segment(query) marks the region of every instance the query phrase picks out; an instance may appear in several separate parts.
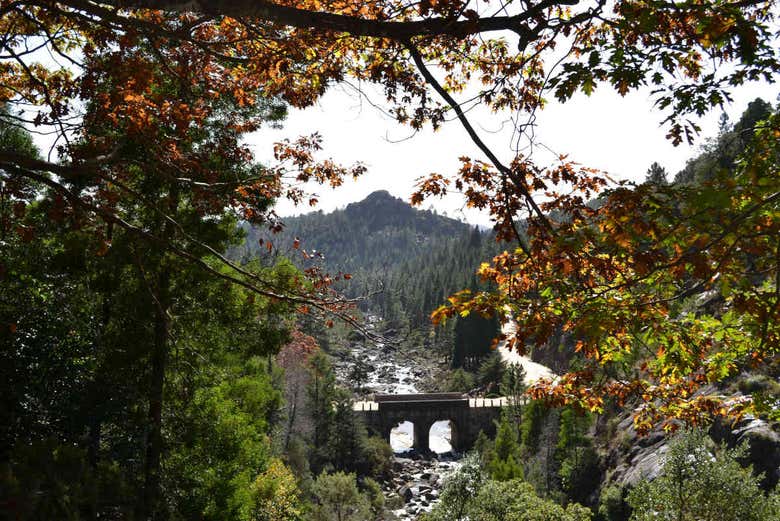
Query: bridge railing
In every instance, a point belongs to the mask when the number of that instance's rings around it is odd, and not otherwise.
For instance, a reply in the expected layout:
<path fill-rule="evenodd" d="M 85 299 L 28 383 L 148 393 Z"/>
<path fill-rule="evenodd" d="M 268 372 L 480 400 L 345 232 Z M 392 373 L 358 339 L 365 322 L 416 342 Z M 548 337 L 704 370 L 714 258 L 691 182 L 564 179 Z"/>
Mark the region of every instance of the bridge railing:
<path fill-rule="evenodd" d="M 469 398 L 469 407 L 481 408 L 484 407 L 507 407 L 510 403 L 509 398 L 505 397 L 499 397 L 495 398 Z"/>
<path fill-rule="evenodd" d="M 360 412 L 370 412 L 379 410 L 379 403 L 374 401 L 359 401 L 353 403 L 353 410 Z"/>

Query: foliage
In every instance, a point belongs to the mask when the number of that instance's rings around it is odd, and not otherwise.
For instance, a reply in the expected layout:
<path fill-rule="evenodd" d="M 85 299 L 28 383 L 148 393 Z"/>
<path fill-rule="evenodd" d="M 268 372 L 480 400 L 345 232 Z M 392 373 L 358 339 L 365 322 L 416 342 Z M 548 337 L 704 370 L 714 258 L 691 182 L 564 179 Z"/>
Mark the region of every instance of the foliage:
<path fill-rule="evenodd" d="M 478 380 L 483 387 L 488 387 L 496 389 L 501 384 L 504 379 L 505 374 L 507 370 L 507 365 L 503 360 L 499 352 L 493 352 L 484 359 L 478 370 Z"/>
<path fill-rule="evenodd" d="M 253 360 L 248 363 L 243 373 L 209 388 L 199 389 L 195 394 L 178 426 L 186 430 L 186 435 L 172 449 L 167 461 L 168 473 L 178 492 L 176 500 L 182 513 L 207 519 L 248 519 L 252 496 L 258 484 L 255 473 L 269 464 L 270 475 L 285 477 L 279 461 L 270 460 L 270 443 L 267 437 L 269 420 L 281 405 L 281 394 L 272 387 L 261 360 Z"/>
<path fill-rule="evenodd" d="M 284 452 L 288 452 L 294 435 L 303 436 L 309 435 L 309 431 L 306 390 L 309 384 L 310 378 L 309 365 L 311 357 L 319 350 L 317 343 L 313 338 L 294 329 L 291 334 L 291 339 L 279 352 L 276 358 L 277 365 L 284 371 L 284 391 L 285 419 L 282 448 Z"/>
<path fill-rule="evenodd" d="M 384 494 L 379 483 L 370 478 L 363 479 L 363 487 L 370 504 L 371 513 L 374 519 L 380 519 L 384 512 L 385 502 Z"/>
<path fill-rule="evenodd" d="M 563 507 L 552 501 L 539 497 L 531 485 L 519 479 L 500 481 L 485 479 L 480 473 L 475 457 L 471 455 L 464 460 L 464 466 L 446 482 L 441 501 L 427 514 L 422 517 L 423 521 L 461 521 L 467 519 L 474 521 L 589 521 L 592 515 L 588 509 L 575 503 Z"/>
<path fill-rule="evenodd" d="M 304 504 L 300 496 L 296 481 L 291 471 L 279 459 L 271 459 L 266 471 L 257 476 L 252 486 L 251 495 L 251 514 L 249 519 L 253 521 L 296 521 L 304 519 Z"/>
<path fill-rule="evenodd" d="M 327 355 L 318 351 L 310 360 L 309 367 L 311 376 L 307 388 L 307 393 L 310 413 L 313 425 L 311 442 L 312 448 L 312 454 L 310 460 L 312 471 L 317 475 L 331 457 L 328 452 L 330 436 L 335 428 L 333 402 L 335 401 L 336 393 L 335 375 Z"/>
<path fill-rule="evenodd" d="M 561 489 L 569 500 L 581 503 L 586 503 L 590 495 L 598 489 L 601 475 L 598 456 L 592 445 L 592 441 L 587 435 L 587 431 L 593 420 L 588 413 L 569 407 L 564 409 L 560 412 L 558 441 L 556 448 L 556 456 L 560 462 Z"/>
<path fill-rule="evenodd" d="M 487 469 L 490 475 L 491 479 L 498 481 L 506 481 L 523 478 L 523 473 L 521 449 L 518 439 L 517 425 L 511 422 L 509 415 L 503 414 L 497 428 L 496 436 L 492 451 L 491 458 L 487 463 Z"/>
<path fill-rule="evenodd" d="M 457 317 L 454 328 L 454 343 L 451 364 L 454 368 L 477 369 L 481 360 L 489 354 L 493 341 L 499 334 L 499 326 L 497 318 L 489 315 L 485 316 L 465 311 Z"/>
<path fill-rule="evenodd" d="M 632 490 L 628 497 L 628 503 L 633 508 L 632 521 L 652 520 L 704 521 L 728 519 L 753 520 L 777 519 L 780 514 L 776 493 L 769 497 L 765 496 L 759 487 L 759 478 L 753 475 L 751 469 L 742 467 L 738 461 L 744 454 L 744 449 L 728 449 L 716 446 L 714 455 L 707 443 L 708 437 L 703 431 L 689 431 L 681 434 L 671 443 L 663 464 L 663 474 L 651 482 L 643 481 Z"/>
<path fill-rule="evenodd" d="M 248 236 L 245 244 L 230 253 L 234 258 L 249 259 L 259 256 L 271 258 L 281 253 L 287 255 L 302 269 L 314 269 L 333 274 L 347 274 L 349 279 L 334 283 L 334 287 L 349 297 L 366 297 L 359 305 L 361 309 L 381 317 L 385 328 L 398 332 L 407 331 L 430 330 L 430 313 L 451 293 L 468 285 L 477 285 L 473 275 L 481 260 L 496 253 L 499 247 L 490 235 L 466 224 L 430 211 L 417 209 L 383 191 L 371 194 L 361 201 L 327 214 L 320 211 L 285 219 L 285 229 L 275 234 L 258 227 L 244 226 Z M 451 329 L 437 328 L 432 339 L 426 339 L 435 348 L 452 356 L 464 356 L 453 352 Z M 477 352 L 479 357 L 484 355 L 495 333 L 491 331 Z M 275 246 L 270 254 L 264 246 L 270 242 Z M 308 324 L 312 335 L 317 324 Z"/>
<path fill-rule="evenodd" d="M 482 488 L 474 499 L 469 510 L 469 520 L 480 521 L 545 521 L 549 520 L 564 521 L 589 521 L 591 517 L 590 510 L 575 503 L 571 503 L 564 508 L 552 501 L 539 497 L 531 485 L 518 479 L 507 481 L 488 481 Z"/>
<path fill-rule="evenodd" d="M 632 512 L 630 507 L 627 503 L 627 496 L 629 491 L 624 487 L 613 484 L 602 489 L 599 501 L 598 514 L 598 519 L 605 521 L 628 521 Z"/>
<path fill-rule="evenodd" d="M 660 165 L 656 162 L 653 162 L 649 168 L 646 174 L 646 178 L 645 182 L 657 185 L 664 185 L 668 184 L 667 175 L 668 175 L 665 169 Z"/>
<path fill-rule="evenodd" d="M 316 479 L 313 487 L 313 491 L 319 502 L 319 507 L 316 512 L 316 519 L 323 521 L 364 521 L 369 518 L 371 507 L 368 499 L 359 492 L 356 483 L 356 478 L 354 474 L 346 474 L 340 471 L 332 474 L 322 473 Z"/>
<path fill-rule="evenodd" d="M 362 476 L 382 477 L 388 473 L 392 456 L 392 450 L 387 442 L 380 438 L 369 437 L 364 426 L 352 408 L 352 394 L 337 385 L 334 371 L 328 356 L 321 351 L 316 351 L 309 360 L 309 381 L 307 387 L 308 407 L 307 412 L 312 424 L 309 442 L 309 464 L 315 475 L 327 469 L 333 469 L 346 472 L 356 472 Z"/>
<path fill-rule="evenodd" d="M 447 378 L 444 384 L 444 390 L 447 392 L 468 392 L 474 389 L 476 383 L 474 375 L 462 368 L 458 368 L 448 374 Z"/>
<path fill-rule="evenodd" d="M 263 298 L 205 274 L 196 264 L 185 262 L 156 243 L 123 228 L 83 221 L 74 230 L 70 225 L 84 217 L 72 213 L 64 217 L 56 193 L 43 189 L 40 182 L 35 201 L 20 212 L 4 215 L 36 233 L 35 241 L 15 231 L 4 236 L 0 298 L 3 343 L 2 366 L 9 378 L 3 378 L 3 423 L 0 462 L 12 472 L 7 479 L 26 485 L 16 491 L 3 487 L 3 500 L 19 519 L 53 518 L 104 517 L 120 511 L 129 519 L 162 516 L 173 518 L 247 519 L 251 483 L 265 467 L 270 453 L 269 432 L 277 421 L 281 398 L 269 357 L 286 341 L 286 318 L 290 304 Z M 202 222 L 191 198 L 180 195 L 166 199 L 166 213 L 180 221 L 181 230 L 217 251 L 240 239 L 231 215 L 213 208 Z M 152 197 L 169 194 L 176 182 L 157 174 L 163 166 L 147 162 L 148 170 L 131 167 L 124 180 Z M 123 206 L 127 223 L 146 229 L 170 230 L 159 213 L 127 200 Z M 296 271 L 282 261 L 275 267 L 254 267 L 279 288 L 288 286 Z M 127 132 L 124 126 L 95 123 L 86 130 L 96 135 Z M 214 134 L 192 136 L 191 145 L 206 150 L 219 129 L 205 127 Z M 31 465 L 27 447 L 42 447 L 40 456 L 60 463 Z M 209 266 L 215 259 L 202 249 L 195 259 Z M 92 190 L 72 179 L 62 179 L 74 189 Z M 241 174 L 240 168 L 223 165 L 226 173 Z M 35 502 L 24 496 L 37 490 Z M 171 85 L 159 77 L 161 90 Z"/>
<path fill-rule="evenodd" d="M 499 388 L 500 394 L 509 400 L 508 408 L 508 412 L 513 417 L 513 421 L 518 425 L 522 425 L 522 414 L 525 401 L 525 392 L 527 388 L 525 383 L 526 375 L 525 371 L 522 365 L 518 364 L 510 364 L 505 371 Z"/>
<path fill-rule="evenodd" d="M 386 439 L 376 436 L 368 436 L 364 443 L 362 453 L 362 458 L 365 462 L 365 467 L 364 471 L 366 475 L 378 478 L 385 478 L 389 477 L 392 470 L 392 465 L 394 457 L 392 448 Z"/>
<path fill-rule="evenodd" d="M 535 452 L 538 446 L 541 433 L 542 422 L 547 414 L 547 408 L 543 402 L 535 400 L 530 400 L 524 410 L 521 428 L 521 441 L 525 451 L 529 453 Z"/>
<path fill-rule="evenodd" d="M 565 182 L 575 192 L 561 192 L 542 205 L 545 215 L 530 215 L 527 221 L 529 242 L 513 252 L 500 255 L 479 270 L 483 279 L 497 285 L 499 292 L 459 293 L 433 315 L 436 320 L 493 310 L 510 313 L 518 323 L 517 331 L 509 340 L 511 346 L 523 351 L 527 342 L 543 348 L 562 330 L 575 338 L 580 363 L 557 381 L 541 381 L 529 393 L 553 406 L 572 404 L 597 413 L 604 410 L 605 397 L 611 397 L 621 406 L 635 399 L 635 428 L 642 434 L 659 423 L 673 431 L 682 422 L 701 423 L 720 415 L 739 417 L 749 411 L 772 414 L 763 403 L 744 397 L 726 397 L 694 392 L 708 382 L 721 381 L 741 371 L 770 361 L 778 351 L 776 262 L 775 255 L 778 220 L 777 177 L 778 141 L 773 138 L 780 122 L 776 113 L 740 133 L 745 148 L 734 154 L 733 169 L 716 163 L 692 183 L 615 185 L 601 194 L 598 206 L 587 201 L 609 183 L 597 173 L 570 165 L 526 174 L 550 189 Z M 732 161 L 716 152 L 728 166 Z M 468 172 L 480 167 L 470 162 Z M 729 141 L 724 134 L 717 143 Z"/>
<path fill-rule="evenodd" d="M 202 224 L 227 210 L 244 219 L 279 230 L 270 202 L 279 196 L 316 205 L 316 198 L 300 187 L 310 180 L 334 186 L 365 171 L 362 165 L 347 168 L 318 156 L 322 140 L 316 135 L 276 144 L 274 165 L 257 169 L 242 136 L 283 113 L 284 103 L 300 108 L 312 106 L 334 85 L 347 81 L 376 83 L 385 96 L 384 110 L 415 131 L 456 118 L 488 162 L 464 156 L 454 179 L 437 172 L 421 181 L 413 202 L 455 190 L 464 194 L 467 206 L 489 210 L 499 239 L 516 242 L 479 271 L 489 290 L 458 294 L 436 317 L 510 313 L 520 322 L 513 344 L 524 350 L 526 340 L 543 347 L 554 330 L 572 331 L 589 365 L 533 392 L 555 403 L 574 402 L 597 412 L 603 408 L 603 395 L 640 398 L 636 427 L 643 432 L 668 418 L 695 421 L 714 415 L 740 415 L 750 408 L 749 400 L 730 402 L 692 392 L 705 381 L 722 380 L 746 364 L 772 356 L 777 349 L 775 290 L 769 282 L 755 295 L 745 286 L 777 272 L 772 238 L 777 236 L 776 175 L 777 118 L 770 118 L 732 172 L 725 168 L 697 186 L 613 186 L 594 210 L 587 201 L 609 182 L 603 175 L 565 159 L 545 169 L 518 151 L 506 164 L 484 143 L 457 96 L 496 112 L 511 112 L 519 140 L 515 151 L 537 148 L 531 127 L 545 100 L 567 101 L 605 85 L 621 95 L 649 86 L 672 143 L 692 142 L 699 127 L 693 119 L 731 100 L 733 89 L 757 78 L 771 81 L 780 69 L 774 31 L 775 0 L 743 2 L 572 2 L 510 3 L 498 12 L 478 12 L 459 0 L 408 4 L 397 1 L 268 3 L 259 10 L 245 3 L 208 0 L 194 4 L 172 0 L 45 3 L 3 0 L 0 7 L 3 52 L 0 58 L 0 103 L 9 107 L 0 118 L 9 125 L 29 125 L 56 136 L 60 161 L 33 160 L 5 147 L 0 152 L 0 170 L 8 195 L 18 203 L 13 229 L 27 241 L 39 231 L 22 217 L 41 200 L 51 207 L 50 219 L 66 228 L 83 230 L 95 240 L 89 254 L 98 256 L 114 246 L 107 227 L 143 238 L 171 256 L 266 297 L 284 299 L 307 311 L 332 312 L 353 323 L 349 302 L 333 296 L 329 288 L 338 277 L 313 271 L 286 287 L 228 260 L 168 209 L 178 194 L 191 205 L 190 222 Z M 681 314 L 675 305 L 700 290 L 723 293 L 732 316 Z M 635 378 L 598 379 L 600 371 L 623 370 L 639 348 L 662 353 Z M 158 216 L 156 223 L 133 222 L 137 213 Z M 33 194 L 24 187 L 35 181 L 47 189 Z M 143 171 L 153 191 L 136 182 Z M 441 80 L 428 69 L 431 63 L 443 72 Z M 213 264 L 202 260 L 206 251 L 214 255 Z M 159 434 L 150 438 L 156 454 Z M 644 324 L 659 326 L 649 335 Z M 563 43 L 571 51 L 558 56 Z"/>
<path fill-rule="evenodd" d="M 0 478 L 0 503 L 3 507 L 3 519 L 11 519 L 11 512 L 18 519 L 57 519 L 77 521 L 92 513 L 101 511 L 106 502 L 110 502 L 118 514 L 132 520 L 132 485 L 125 480 L 117 464 L 102 461 L 97 467 L 90 466 L 87 451 L 71 444 L 64 444 L 53 438 L 23 443 L 14 447 L 12 460 Z"/>
<path fill-rule="evenodd" d="M 440 496 L 440 501 L 433 510 L 423 516 L 422 521 L 463 521 L 468 514 L 469 505 L 487 480 L 482 471 L 478 455 L 474 453 L 469 453 L 461 461 L 461 465 L 456 472 L 447 479 Z"/>
<path fill-rule="evenodd" d="M 334 400 L 330 405 L 334 408 L 332 422 L 329 433 L 327 450 L 330 457 L 330 462 L 336 470 L 354 471 L 360 469 L 364 461 L 364 453 L 367 436 L 366 429 L 352 409 L 353 401 L 352 395 L 343 389 L 337 389 Z"/>
<path fill-rule="evenodd" d="M 45 160 L 0 142 L 0 182 L 2 186 L 2 340 L 13 381 L 4 379 L 3 465 L 18 466 L 26 446 L 52 436 L 85 451 L 92 467 L 118 462 L 140 518 L 168 517 L 179 493 L 164 472 L 170 446 L 192 447 L 198 456 L 208 452 L 186 439 L 192 404 L 199 400 L 245 429 L 264 430 L 244 418 L 232 392 L 221 387 L 250 359 L 273 354 L 283 342 L 283 316 L 295 305 L 301 312 L 332 312 L 353 323 L 351 303 L 332 294 L 332 281 L 347 277 L 310 270 L 306 277 L 288 267 L 242 266 L 221 255 L 232 242 L 237 218 L 279 230 L 271 202 L 279 197 L 316 203 L 300 186 L 311 180 L 336 186 L 365 167 L 346 168 L 318 157 L 322 142 L 317 135 L 277 144 L 273 166 L 256 166 L 242 136 L 281 116 L 285 103 L 302 108 L 314 105 L 331 86 L 347 80 L 376 82 L 385 94 L 387 112 L 416 130 L 439 126 L 453 113 L 490 163 L 464 156 L 454 181 L 437 172 L 421 182 L 413 202 L 454 189 L 465 194 L 467 205 L 490 211 L 497 237 L 513 244 L 480 268 L 481 286 L 453 296 L 434 318 L 460 317 L 460 339 L 472 337 L 463 323 L 495 314 L 519 321 L 510 344 L 522 351 L 529 342 L 541 348 L 560 330 L 574 335 L 583 364 L 554 382 L 542 382 L 530 391 L 535 398 L 602 413 L 607 395 L 619 404 L 636 403 L 635 427 L 641 434 L 660 422 L 671 431 L 683 421 L 701 423 L 714 417 L 778 412 L 750 397 L 729 399 L 696 391 L 775 357 L 780 350 L 778 172 L 780 117 L 751 106 L 748 125 L 734 130 L 741 146 L 716 150 L 717 160 L 676 184 L 610 185 L 606 176 L 565 159 L 545 169 L 519 153 L 506 165 L 483 142 L 456 97 L 467 90 L 474 105 L 515 112 L 512 121 L 532 121 L 546 99 L 566 100 L 606 84 L 622 95 L 649 84 L 674 144 L 692 140 L 698 126 L 690 119 L 730 100 L 733 88 L 753 79 L 772 79 L 780 69 L 774 31 L 776 2 L 572 2 L 510 3 L 495 14 L 480 13 L 457 0 L 411 4 L 396 1 L 264 3 L 261 10 L 244 2 L 82 1 L 41 2 L 0 0 L 0 102 L 3 127 L 29 126 L 55 137 L 57 161 Z M 325 384 L 314 401 L 314 448 L 326 451 L 330 404 Z M 390 294 L 384 313 L 400 326 L 407 324 L 397 295 Z M 538 411 L 524 416 L 523 444 L 535 446 Z M 241 515 L 227 501 L 209 515 Z M 461 340 L 453 358 L 471 363 Z M 439 81 L 427 67 L 432 62 L 444 73 Z M 100 505 L 102 515 L 128 505 Z M 599 193 L 600 205 L 588 204 Z"/>

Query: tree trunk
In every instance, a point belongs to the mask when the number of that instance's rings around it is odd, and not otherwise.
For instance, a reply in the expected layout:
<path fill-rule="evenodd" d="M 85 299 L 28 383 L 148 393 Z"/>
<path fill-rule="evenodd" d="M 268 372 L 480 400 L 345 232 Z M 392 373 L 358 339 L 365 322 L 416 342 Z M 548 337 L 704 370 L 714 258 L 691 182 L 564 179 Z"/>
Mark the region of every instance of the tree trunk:
<path fill-rule="evenodd" d="M 162 451 L 162 411 L 163 407 L 165 375 L 168 351 L 169 322 L 168 318 L 170 274 L 167 268 L 163 267 L 159 273 L 157 287 L 154 327 L 154 341 L 151 359 L 151 376 L 149 393 L 148 432 L 146 447 L 144 493 L 143 504 L 143 519 L 155 520 L 159 518 L 160 474 L 160 467 Z"/>

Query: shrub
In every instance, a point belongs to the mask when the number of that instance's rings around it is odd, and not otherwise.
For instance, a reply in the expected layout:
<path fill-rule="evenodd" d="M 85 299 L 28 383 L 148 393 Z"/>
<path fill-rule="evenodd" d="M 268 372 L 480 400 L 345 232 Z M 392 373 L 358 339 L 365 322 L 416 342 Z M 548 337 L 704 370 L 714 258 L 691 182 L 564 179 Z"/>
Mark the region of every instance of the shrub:
<path fill-rule="evenodd" d="M 624 487 L 614 484 L 604 488 L 601 492 L 599 501 L 598 516 L 601 521 L 628 521 L 631 515 L 631 508 L 626 501 L 628 492 Z"/>
<path fill-rule="evenodd" d="M 385 477 L 389 475 L 392 468 L 393 456 L 393 452 L 389 443 L 382 438 L 375 436 L 367 437 L 363 446 L 363 458 L 365 462 L 366 471 L 367 475 L 374 477 Z"/>
<path fill-rule="evenodd" d="M 445 391 L 450 392 L 467 392 L 471 390 L 475 387 L 475 379 L 473 374 L 463 369 L 457 369 L 450 374 L 445 383 Z"/>
<path fill-rule="evenodd" d="M 633 509 L 631 521 L 723 521 L 728 520 L 751 521 L 774 520 L 780 519 L 776 497 L 766 497 L 759 487 L 759 478 L 754 476 L 750 468 L 743 468 L 738 461 L 744 454 L 744 446 L 734 451 L 716 446 L 713 453 L 707 445 L 708 437 L 699 430 L 681 434 L 671 443 L 669 452 L 663 464 L 663 474 L 652 482 L 643 481 L 629 494 L 628 502 Z"/>
<path fill-rule="evenodd" d="M 319 521 L 365 521 L 370 519 L 370 504 L 366 497 L 360 493 L 357 487 L 355 474 L 351 473 L 347 474 L 339 471 L 332 474 L 323 473 L 318 476 L 313 485 L 313 491 L 319 503 L 315 511 L 315 518 Z"/>
<path fill-rule="evenodd" d="M 252 508 L 251 521 L 298 521 L 303 519 L 304 504 L 300 496 L 295 477 L 291 471 L 279 459 L 272 459 L 269 464 L 268 469 L 257 477 L 252 486 Z"/>

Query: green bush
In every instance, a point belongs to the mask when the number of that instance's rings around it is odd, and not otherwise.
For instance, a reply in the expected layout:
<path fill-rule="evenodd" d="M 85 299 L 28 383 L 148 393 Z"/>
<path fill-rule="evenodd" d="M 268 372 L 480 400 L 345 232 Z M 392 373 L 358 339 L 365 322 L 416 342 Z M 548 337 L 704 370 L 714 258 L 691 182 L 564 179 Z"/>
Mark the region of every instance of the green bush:
<path fill-rule="evenodd" d="M 491 478 L 498 481 L 505 481 L 517 478 L 523 478 L 523 470 L 521 453 L 521 449 L 518 439 L 518 433 L 516 425 L 512 424 L 509 419 L 507 414 L 502 414 L 501 422 L 498 425 L 496 437 L 493 447 L 492 456 L 487 465 Z"/>
<path fill-rule="evenodd" d="M 498 386 L 502 381 L 507 368 L 506 365 L 501 356 L 498 352 L 495 352 L 484 359 L 478 370 L 478 378 L 480 385 L 487 387 L 491 385 Z"/>
<path fill-rule="evenodd" d="M 445 380 L 445 392 L 468 392 L 475 388 L 475 378 L 473 374 L 463 369 L 456 369 L 450 373 L 449 377 Z"/>
<path fill-rule="evenodd" d="M 279 459 L 273 459 L 269 464 L 268 469 L 257 477 L 253 483 L 251 495 L 252 501 L 251 521 L 298 521 L 304 519 L 304 504 L 297 486 L 296 480 L 292 472 Z"/>
<path fill-rule="evenodd" d="M 481 489 L 470 505 L 468 512 L 468 521 L 588 521 L 592 518 L 590 510 L 576 503 L 571 503 L 564 507 L 550 500 L 539 497 L 531 484 L 520 480 L 511 480 L 502 482 L 488 481 Z"/>
<path fill-rule="evenodd" d="M 739 390 L 744 394 L 765 393 L 776 397 L 780 395 L 780 384 L 771 378 L 765 375 L 752 375 L 739 381 L 738 386 Z"/>
<path fill-rule="evenodd" d="M 384 495 L 378 482 L 370 478 L 364 478 L 362 485 L 363 490 L 369 502 L 371 512 L 374 518 L 378 518 L 383 514 L 385 504 Z"/>
<path fill-rule="evenodd" d="M 366 437 L 363 447 L 363 458 L 365 462 L 366 474 L 377 478 L 389 476 L 392 469 L 393 456 L 393 452 L 389 443 L 382 438 L 375 436 Z"/>
<path fill-rule="evenodd" d="M 104 510 L 101 498 L 111 497 L 113 512 L 123 519 L 132 520 L 135 489 L 123 477 L 116 464 L 102 463 L 93 468 L 88 462 L 86 451 L 70 444 L 63 444 L 53 438 L 25 444 L 21 442 L 15 446 L 10 460 L 4 468 L 0 466 L 0 519 L 78 521 L 96 514 Z"/>
<path fill-rule="evenodd" d="M 318 521 L 367 521 L 370 517 L 371 506 L 368 499 L 357 488 L 355 474 L 351 473 L 336 472 L 332 474 L 323 473 L 316 478 L 313 487 L 313 491 L 318 501 L 313 517 Z"/>
<path fill-rule="evenodd" d="M 752 470 L 741 466 L 738 461 L 744 454 L 744 448 L 729 450 L 722 447 L 714 447 L 714 452 L 708 445 L 709 439 L 703 432 L 695 431 L 682 434 L 673 441 L 663 465 L 663 474 L 651 482 L 643 481 L 629 494 L 628 502 L 633 509 L 631 521 L 759 521 L 780 519 L 777 496 L 766 497 L 759 487 L 759 478 L 753 475 Z"/>
<path fill-rule="evenodd" d="M 604 488 L 601 492 L 599 501 L 598 516 L 601 521 L 628 521 L 631 515 L 631 508 L 627 502 L 628 491 L 623 487 L 614 484 Z"/>
<path fill-rule="evenodd" d="M 591 511 L 575 502 L 564 507 L 550 500 L 539 497 L 532 485 L 519 479 L 513 479 L 505 481 L 487 480 L 481 471 L 476 456 L 471 454 L 464 459 L 463 466 L 447 481 L 441 496 L 441 501 L 429 513 L 422 517 L 422 521 L 587 521 L 591 520 Z"/>

